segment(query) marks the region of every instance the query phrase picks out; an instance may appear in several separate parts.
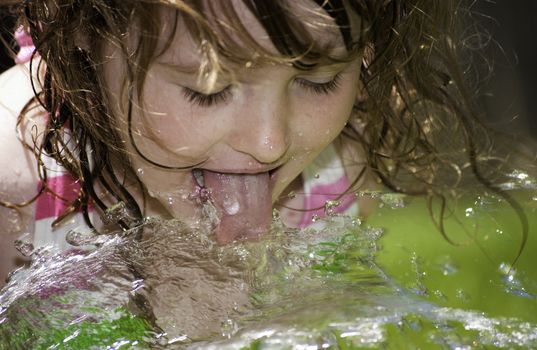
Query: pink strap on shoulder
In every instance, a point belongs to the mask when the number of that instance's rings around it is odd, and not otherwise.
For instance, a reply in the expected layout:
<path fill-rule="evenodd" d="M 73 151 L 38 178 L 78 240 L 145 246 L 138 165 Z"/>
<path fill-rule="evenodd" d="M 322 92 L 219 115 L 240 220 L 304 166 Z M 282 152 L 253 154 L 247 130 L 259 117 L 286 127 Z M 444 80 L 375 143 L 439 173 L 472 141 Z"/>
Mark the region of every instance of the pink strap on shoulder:
<path fill-rule="evenodd" d="M 31 36 L 26 31 L 23 26 L 19 26 L 15 32 L 14 37 L 17 43 L 20 48 L 18 53 L 15 59 L 15 64 L 23 64 L 30 61 L 35 50 L 35 47 L 32 40 Z"/>
<path fill-rule="evenodd" d="M 356 202 L 356 197 L 353 192 L 342 196 L 340 195 L 350 188 L 350 182 L 346 176 L 341 176 L 338 180 L 328 184 L 316 184 L 311 187 L 309 192 L 304 199 L 304 209 L 306 209 L 300 223 L 300 228 L 306 228 L 312 224 L 314 216 L 319 217 L 326 217 L 325 206 L 328 201 L 337 200 L 339 204 L 330 209 L 334 212 L 332 213 L 343 214 Z"/>

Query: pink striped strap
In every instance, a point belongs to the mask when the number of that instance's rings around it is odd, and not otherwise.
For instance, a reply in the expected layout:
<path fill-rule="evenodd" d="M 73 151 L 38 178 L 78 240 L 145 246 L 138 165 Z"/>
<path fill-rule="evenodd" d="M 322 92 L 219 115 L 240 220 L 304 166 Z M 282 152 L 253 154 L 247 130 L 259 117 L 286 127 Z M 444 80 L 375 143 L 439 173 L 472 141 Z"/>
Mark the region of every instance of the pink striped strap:
<path fill-rule="evenodd" d="M 47 179 L 47 184 L 48 188 L 36 201 L 36 212 L 35 219 L 40 220 L 48 218 L 55 218 L 60 216 L 78 196 L 80 189 L 80 184 L 69 174 L 66 173 L 61 175 L 53 177 Z M 39 188 L 44 184 L 40 181 Z"/>
<path fill-rule="evenodd" d="M 356 202 L 356 196 L 352 193 L 341 196 L 341 194 L 348 190 L 350 185 L 348 178 L 346 176 L 342 176 L 337 181 L 327 184 L 314 184 L 304 199 L 304 207 L 305 211 L 300 224 L 299 228 L 305 228 L 311 225 L 313 220 L 314 216 L 321 217 L 325 217 L 325 205 L 328 201 L 335 200 L 339 200 L 339 205 L 332 208 L 334 213 L 342 214 Z M 339 195 L 342 197 L 338 199 Z"/>

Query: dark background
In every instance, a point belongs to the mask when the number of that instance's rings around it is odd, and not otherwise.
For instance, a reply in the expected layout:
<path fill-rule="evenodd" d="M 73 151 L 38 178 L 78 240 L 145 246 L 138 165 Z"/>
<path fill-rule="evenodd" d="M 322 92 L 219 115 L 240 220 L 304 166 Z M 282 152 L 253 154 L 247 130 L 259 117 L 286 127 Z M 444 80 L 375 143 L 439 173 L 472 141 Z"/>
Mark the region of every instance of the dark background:
<path fill-rule="evenodd" d="M 537 138 L 537 88 L 533 85 L 537 84 L 537 1 L 531 0 L 478 0 L 473 8 L 475 16 L 485 33 L 483 40 L 488 42 L 487 31 L 492 39 L 484 50 L 485 54 L 493 65 L 492 75 L 482 84 L 479 101 L 484 112 L 483 120 L 495 128 L 510 133 L 522 136 L 531 136 Z M 0 10 L 0 27 L 4 40 L 11 41 L 9 35 L 14 26 L 14 20 L 7 12 Z M 12 65 L 12 60 L 3 47 L 0 51 L 0 73 Z"/>

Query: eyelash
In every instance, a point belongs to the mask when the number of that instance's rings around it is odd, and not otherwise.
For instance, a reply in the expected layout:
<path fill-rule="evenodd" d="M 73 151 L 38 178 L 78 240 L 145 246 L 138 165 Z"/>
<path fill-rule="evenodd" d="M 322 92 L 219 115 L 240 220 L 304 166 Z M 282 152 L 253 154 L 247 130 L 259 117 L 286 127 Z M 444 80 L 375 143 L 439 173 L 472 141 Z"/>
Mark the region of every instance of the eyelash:
<path fill-rule="evenodd" d="M 210 94 L 204 94 L 194 90 L 184 87 L 183 88 L 184 94 L 186 98 L 190 103 L 195 104 L 201 107 L 210 107 L 226 101 L 231 96 L 231 84 L 218 92 Z M 299 86 L 319 95 L 327 95 L 337 90 L 340 85 L 341 73 L 337 73 L 332 80 L 324 83 L 316 83 L 301 78 L 294 80 Z"/>
<path fill-rule="evenodd" d="M 184 94 L 187 99 L 190 103 L 195 104 L 201 107 L 209 107 L 226 101 L 229 97 L 231 93 L 231 86 L 227 86 L 222 90 L 218 92 L 210 94 L 204 94 L 194 90 L 184 87 L 183 88 Z"/>
<path fill-rule="evenodd" d="M 323 83 L 316 83 L 300 78 L 295 81 L 298 85 L 302 87 L 307 89 L 316 94 L 329 94 L 337 90 L 340 85 L 341 81 L 341 74 L 339 73 L 334 76 L 333 80 Z"/>

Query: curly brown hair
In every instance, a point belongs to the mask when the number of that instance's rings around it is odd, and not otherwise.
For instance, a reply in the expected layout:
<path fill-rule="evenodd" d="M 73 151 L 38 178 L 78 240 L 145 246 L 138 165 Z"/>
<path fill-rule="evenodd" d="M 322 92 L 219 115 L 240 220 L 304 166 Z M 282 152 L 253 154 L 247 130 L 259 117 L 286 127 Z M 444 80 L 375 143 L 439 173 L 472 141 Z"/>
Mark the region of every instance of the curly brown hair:
<path fill-rule="evenodd" d="M 446 238 L 442 222 L 446 196 L 464 184 L 472 181 L 501 196 L 513 206 L 522 223 L 523 247 L 528 233 L 527 221 L 519 204 L 497 186 L 509 170 L 511 154 L 498 152 L 495 146 L 499 141 L 479 120 L 469 82 L 472 64 L 469 52 L 472 26 L 470 2 L 450 0 L 313 0 L 337 26 L 347 49 L 346 57 L 333 57 L 307 37 L 306 23 L 292 13 L 288 0 L 241 0 L 268 33 L 279 54 L 270 53 L 249 36 L 233 6 L 224 6 L 222 2 L 183 0 L 29 0 L 13 5 L 20 15 L 20 23 L 27 27 L 45 66 L 41 92 L 35 98 L 50 116 L 42 144 L 36 146 L 37 157 L 44 151 L 53 157 L 80 181 L 81 187 L 77 200 L 71 203 L 71 210 L 82 208 L 87 217 L 88 202 L 93 201 L 102 212 L 108 208 L 95 189 L 97 185 L 106 189 L 120 202 L 125 202 L 135 217 L 142 219 L 144 211 L 125 187 L 126 177 L 139 182 L 131 167 L 114 118 L 109 111 L 100 73 L 102 43 L 108 42 L 120 48 L 126 61 L 127 72 L 123 86 L 131 109 L 135 96 L 141 96 L 148 67 L 167 48 L 157 49 L 162 24 L 155 12 L 161 4 L 177 8 L 175 26 L 179 15 L 184 21 L 185 29 L 202 44 L 204 60 L 202 75 L 228 69 L 225 62 L 248 63 L 254 58 L 246 52 L 259 52 L 258 60 L 289 63 L 300 69 L 312 69 L 310 62 L 351 60 L 364 52 L 360 79 L 364 87 L 364 98 L 356 102 L 355 111 L 342 135 L 357 141 L 366 154 L 366 168 L 374 172 L 383 185 L 392 191 L 428 196 L 432 214 L 433 199 L 440 199 L 440 213 L 432 216 Z M 132 25 L 140 29 L 136 47 L 128 47 L 125 38 Z M 353 37 L 349 19 L 352 12 L 361 18 L 359 36 Z M 211 24 L 206 18 L 216 13 L 224 20 Z M 70 128 L 69 147 L 64 134 L 66 124 Z M 157 164 L 141 153 L 134 145 L 137 152 L 149 162 Z M 46 179 L 46 170 L 41 166 L 41 176 Z M 120 222 L 127 229 L 128 223 Z"/>

